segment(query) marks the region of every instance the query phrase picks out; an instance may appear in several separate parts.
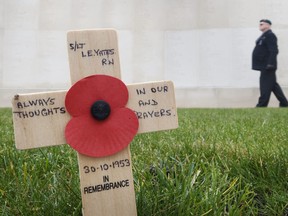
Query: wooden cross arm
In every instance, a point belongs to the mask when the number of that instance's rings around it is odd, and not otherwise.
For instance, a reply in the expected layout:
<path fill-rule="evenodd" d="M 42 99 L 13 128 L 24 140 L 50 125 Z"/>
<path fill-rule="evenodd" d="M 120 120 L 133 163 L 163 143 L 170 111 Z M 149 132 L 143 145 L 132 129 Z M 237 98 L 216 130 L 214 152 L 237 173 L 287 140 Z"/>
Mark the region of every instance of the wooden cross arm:
<path fill-rule="evenodd" d="M 66 91 L 56 91 L 54 92 L 35 93 L 15 96 L 12 101 L 12 107 L 15 136 L 15 141 L 17 149 L 27 149 L 65 144 L 66 142 L 64 135 L 65 126 L 70 119 L 70 115 L 66 111 L 64 103 L 65 99 Z M 144 133 L 148 132 L 173 129 L 178 127 L 177 109 L 176 108 L 173 83 L 170 81 L 160 81 L 154 82 L 127 85 L 129 93 L 129 99 L 127 107 L 134 111 L 139 120 L 139 128 L 138 133 Z"/>

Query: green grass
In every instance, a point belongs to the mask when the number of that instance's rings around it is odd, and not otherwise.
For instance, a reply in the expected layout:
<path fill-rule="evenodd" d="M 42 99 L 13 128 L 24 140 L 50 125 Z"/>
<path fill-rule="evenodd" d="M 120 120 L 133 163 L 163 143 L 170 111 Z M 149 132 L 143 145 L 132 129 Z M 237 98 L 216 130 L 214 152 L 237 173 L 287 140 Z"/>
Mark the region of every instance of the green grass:
<path fill-rule="evenodd" d="M 131 144 L 131 149 L 138 215 L 156 216 L 219 215 L 288 215 L 288 132 L 287 109 L 268 108 L 266 109 L 182 109 L 178 110 L 179 118 L 179 129 L 138 135 Z M 14 142 L 11 109 L 0 109 L 0 215 L 81 215 L 81 200 L 76 153 L 66 145 L 40 149 L 20 151 L 15 149 Z"/>

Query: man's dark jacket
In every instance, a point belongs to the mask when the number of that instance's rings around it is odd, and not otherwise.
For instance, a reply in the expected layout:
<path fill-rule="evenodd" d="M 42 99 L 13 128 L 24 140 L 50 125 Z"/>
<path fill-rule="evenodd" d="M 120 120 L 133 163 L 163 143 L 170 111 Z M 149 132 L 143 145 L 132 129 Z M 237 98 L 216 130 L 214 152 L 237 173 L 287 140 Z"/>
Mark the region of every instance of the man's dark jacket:
<path fill-rule="evenodd" d="M 268 70 L 276 70 L 277 68 L 277 57 L 278 51 L 277 38 L 275 34 L 270 30 L 269 30 L 265 32 L 256 40 L 256 45 L 253 51 L 252 58 L 252 69 L 261 71 Z"/>

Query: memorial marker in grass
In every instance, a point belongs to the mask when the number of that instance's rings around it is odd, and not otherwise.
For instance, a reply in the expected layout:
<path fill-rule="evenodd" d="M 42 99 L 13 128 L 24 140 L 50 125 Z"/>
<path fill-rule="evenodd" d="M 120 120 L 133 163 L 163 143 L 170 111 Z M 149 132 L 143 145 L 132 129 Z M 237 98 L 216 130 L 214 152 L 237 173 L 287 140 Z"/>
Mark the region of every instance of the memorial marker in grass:
<path fill-rule="evenodd" d="M 16 148 L 21 149 L 28 149 L 59 145 L 67 143 L 78 152 L 78 158 L 83 215 L 110 215 L 137 215 L 132 169 L 132 163 L 130 155 L 129 144 L 137 133 L 141 133 L 173 129 L 178 128 L 178 120 L 174 92 L 174 87 L 172 81 L 160 81 L 125 85 L 121 80 L 118 44 L 116 31 L 111 29 L 93 30 L 71 31 L 67 33 L 67 43 L 72 87 L 67 91 L 44 92 L 19 95 L 15 95 L 12 101 L 13 118 Z"/>

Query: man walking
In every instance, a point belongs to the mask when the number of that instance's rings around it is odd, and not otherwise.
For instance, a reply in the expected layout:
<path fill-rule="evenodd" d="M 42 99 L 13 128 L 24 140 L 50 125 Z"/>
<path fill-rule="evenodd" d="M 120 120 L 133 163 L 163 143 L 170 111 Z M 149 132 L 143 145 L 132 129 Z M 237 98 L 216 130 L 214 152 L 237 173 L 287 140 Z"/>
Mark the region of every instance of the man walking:
<path fill-rule="evenodd" d="M 256 40 L 256 45 L 253 51 L 252 58 L 252 69 L 260 71 L 260 96 L 256 107 L 267 107 L 270 99 L 271 92 L 273 92 L 279 102 L 279 107 L 288 107 L 288 102 L 280 86 L 276 81 L 277 59 L 278 50 L 277 39 L 276 35 L 272 32 L 271 27 L 272 24 L 270 20 L 262 19 L 260 23 L 259 29 L 264 33 Z"/>

